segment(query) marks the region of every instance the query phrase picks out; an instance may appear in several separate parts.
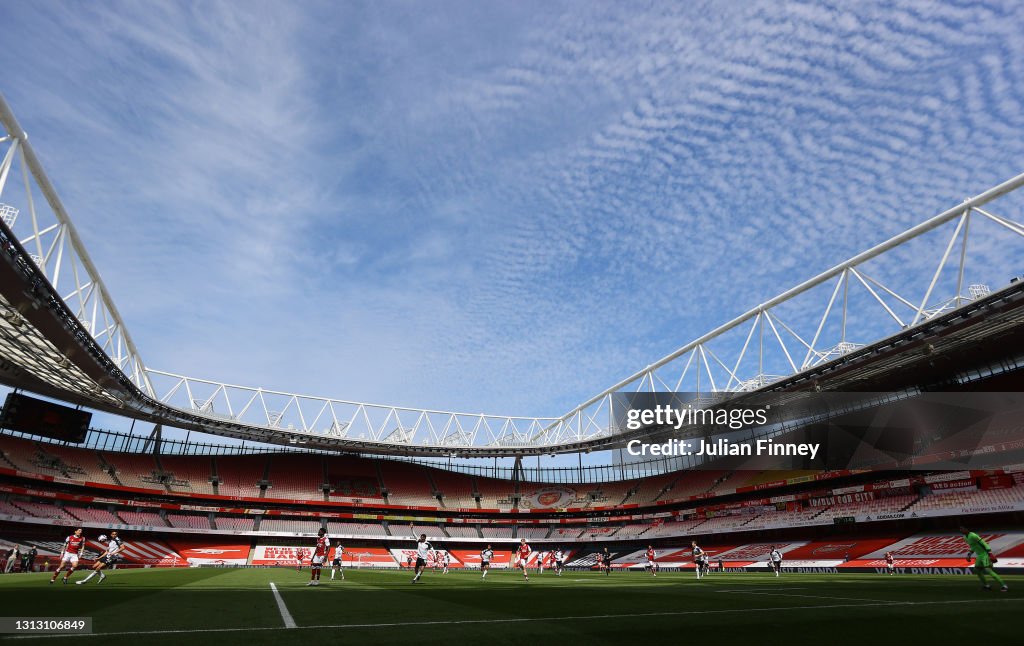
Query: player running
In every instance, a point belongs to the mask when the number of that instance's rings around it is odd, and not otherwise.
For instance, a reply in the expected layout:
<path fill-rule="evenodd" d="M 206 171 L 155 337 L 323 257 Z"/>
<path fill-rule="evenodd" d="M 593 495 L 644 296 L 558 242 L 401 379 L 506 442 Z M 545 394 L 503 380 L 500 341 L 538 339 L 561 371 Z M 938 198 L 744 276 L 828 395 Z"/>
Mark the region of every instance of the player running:
<path fill-rule="evenodd" d="M 336 573 L 340 573 L 340 579 L 344 581 L 345 577 L 343 567 L 343 563 L 344 549 L 340 542 L 335 548 L 334 557 L 332 563 L 331 580 L 335 580 Z"/>
<path fill-rule="evenodd" d="M 554 554 L 555 570 L 556 576 L 561 576 L 564 566 L 564 555 L 562 550 L 560 548 L 556 549 Z"/>
<path fill-rule="evenodd" d="M 74 533 L 66 538 L 57 569 L 53 574 L 49 582 L 52 585 L 67 562 L 68 568 L 62 580 L 62 584 L 67 584 L 72 573 L 77 567 L 79 561 L 79 557 L 83 554 L 85 546 L 85 541 L 82 528 L 77 528 Z"/>
<path fill-rule="evenodd" d="M 652 576 L 656 576 L 656 570 L 657 566 L 655 561 L 656 557 L 656 552 L 651 544 L 649 545 L 646 551 L 646 556 L 648 563 L 648 568 Z"/>
<path fill-rule="evenodd" d="M 613 557 L 608 548 L 605 546 L 602 556 L 602 560 L 606 576 L 609 576 L 612 568 Z"/>
<path fill-rule="evenodd" d="M 545 562 L 548 557 L 548 552 L 539 552 L 537 561 L 538 569 L 538 575 L 542 575 L 544 570 Z"/>
<path fill-rule="evenodd" d="M 111 532 L 109 537 L 102 535 L 97 540 L 102 543 L 106 542 L 106 548 L 104 552 L 92 567 L 92 572 L 83 580 L 76 582 L 76 585 L 81 585 L 86 583 L 98 574 L 100 578 L 97 584 L 102 583 L 106 577 L 102 571 L 105 567 L 116 565 L 121 559 L 120 554 L 125 550 L 126 546 L 120 538 L 116 530 Z"/>
<path fill-rule="evenodd" d="M 703 565 L 707 557 L 704 550 L 697 545 L 696 541 L 692 541 L 691 544 L 692 555 L 696 566 L 697 579 L 702 579 L 704 572 L 704 567 Z"/>
<path fill-rule="evenodd" d="M 448 574 L 449 567 L 450 563 L 450 554 L 446 551 L 441 558 L 442 558 L 443 569 L 442 574 Z"/>
<path fill-rule="evenodd" d="M 326 529 L 320 528 L 317 541 L 311 557 L 311 578 L 306 586 L 318 586 L 323 565 L 327 559 L 330 548 L 330 541 L 326 534 Z"/>
<path fill-rule="evenodd" d="M 412 538 L 417 544 L 416 552 L 415 573 L 412 583 L 415 584 L 420 578 L 427 564 L 427 560 L 433 547 L 427 540 L 425 532 L 417 539 L 413 533 Z M 410 531 L 414 533 L 414 527 L 411 522 L 409 526 Z"/>
<path fill-rule="evenodd" d="M 518 565 L 522 570 L 525 580 L 529 580 L 527 568 L 529 558 L 532 552 L 532 551 L 525 538 L 522 538 L 516 553 L 518 561 Z"/>
<path fill-rule="evenodd" d="M 1000 592 L 1008 592 L 1008 587 L 1001 577 L 995 573 L 992 567 L 996 560 L 986 542 L 976 533 L 969 530 L 965 526 L 960 526 L 959 530 L 963 535 L 970 549 L 967 556 L 968 562 L 972 559 L 972 552 L 975 559 L 974 571 L 980 580 L 984 590 L 991 590 L 991 585 L 986 582 L 985 574 L 989 575 L 1001 585 Z"/>
<path fill-rule="evenodd" d="M 885 553 L 885 558 L 888 572 L 890 576 L 894 575 L 895 571 L 894 557 L 893 553 L 890 551 Z"/>
<path fill-rule="evenodd" d="M 771 565 L 776 577 L 779 577 L 781 570 L 783 557 L 781 552 L 773 545 L 769 554 Z"/>
<path fill-rule="evenodd" d="M 487 573 L 490 567 L 490 563 L 493 559 L 494 554 L 491 545 L 487 545 L 486 549 L 482 550 L 480 554 L 481 561 L 482 579 L 486 579 Z"/>

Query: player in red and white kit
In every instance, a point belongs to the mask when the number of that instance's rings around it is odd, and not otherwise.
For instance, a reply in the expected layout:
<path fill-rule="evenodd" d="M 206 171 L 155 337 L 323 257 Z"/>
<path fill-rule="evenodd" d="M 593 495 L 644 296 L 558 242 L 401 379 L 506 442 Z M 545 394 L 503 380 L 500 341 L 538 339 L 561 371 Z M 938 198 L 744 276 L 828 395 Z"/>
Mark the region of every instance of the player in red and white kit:
<path fill-rule="evenodd" d="M 655 561 L 656 557 L 656 552 L 651 544 L 649 545 L 646 551 L 646 557 L 648 561 L 648 567 L 652 576 L 656 576 L 656 572 L 657 566 Z"/>
<path fill-rule="evenodd" d="M 522 570 L 525 580 L 529 580 L 527 569 L 528 560 L 532 552 L 532 550 L 527 543 L 525 538 L 523 538 L 516 552 L 519 566 Z"/>
<path fill-rule="evenodd" d="M 67 584 L 72 573 L 77 567 L 80 556 L 84 554 L 85 542 L 82 528 L 77 528 L 74 533 L 66 538 L 57 569 L 53 574 L 49 582 L 51 585 L 55 581 L 58 575 L 66 563 L 69 565 L 61 583 Z"/>
<path fill-rule="evenodd" d="M 323 565 L 327 559 L 330 548 L 330 541 L 326 534 L 326 530 L 322 527 L 318 533 L 318 538 L 311 559 L 311 578 L 306 586 L 318 586 Z"/>
<path fill-rule="evenodd" d="M 885 553 L 885 558 L 887 565 L 888 572 L 890 576 L 894 575 L 895 571 L 894 557 L 893 553 L 890 551 Z"/>

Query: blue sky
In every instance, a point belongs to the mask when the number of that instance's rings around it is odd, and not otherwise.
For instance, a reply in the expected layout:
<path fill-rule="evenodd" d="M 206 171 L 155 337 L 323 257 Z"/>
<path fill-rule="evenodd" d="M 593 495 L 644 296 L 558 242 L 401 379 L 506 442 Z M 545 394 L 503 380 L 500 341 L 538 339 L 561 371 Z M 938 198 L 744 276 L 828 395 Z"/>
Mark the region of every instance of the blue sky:
<path fill-rule="evenodd" d="M 943 209 L 1022 171 L 1024 142 L 1024 3 L 535 2 L 307 2 L 97 3 L 0 0 L 0 85 L 60 192 L 149 367 L 243 384 L 356 400 L 501 414 L 556 415 L 744 310 Z"/>

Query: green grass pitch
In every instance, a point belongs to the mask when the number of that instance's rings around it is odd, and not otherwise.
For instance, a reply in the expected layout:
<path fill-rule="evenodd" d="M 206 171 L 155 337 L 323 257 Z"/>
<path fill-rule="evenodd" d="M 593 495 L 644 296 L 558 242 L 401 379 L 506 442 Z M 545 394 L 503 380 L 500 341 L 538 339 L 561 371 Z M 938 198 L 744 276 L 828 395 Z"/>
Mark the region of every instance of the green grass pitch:
<path fill-rule="evenodd" d="M 592 644 L 678 644 L 686 641 L 755 644 L 998 644 L 1019 643 L 1024 602 L 1024 577 L 1006 577 L 1011 592 L 983 592 L 973 576 L 894 576 L 867 574 L 786 574 L 778 578 L 766 573 L 713 573 L 699 582 L 692 573 L 663 572 L 655 579 L 641 572 L 579 573 L 532 575 L 528 583 L 512 571 L 492 571 L 483 582 L 478 572 L 425 573 L 421 584 L 411 585 L 409 572 L 399 571 L 346 570 L 346 580 L 330 581 L 328 570 L 319 588 L 306 587 L 309 570 L 267 569 L 113 570 L 103 584 L 47 584 L 49 574 L 0 575 L 0 615 L 11 617 L 93 616 L 95 634 L 90 637 L 3 638 L 10 643 L 187 644 L 286 644 L 330 639 L 332 643 L 371 644 L 497 644 L 582 646 Z M 272 581 L 295 626 L 288 628 L 271 586 Z M 85 577 L 78 571 L 72 581 Z"/>

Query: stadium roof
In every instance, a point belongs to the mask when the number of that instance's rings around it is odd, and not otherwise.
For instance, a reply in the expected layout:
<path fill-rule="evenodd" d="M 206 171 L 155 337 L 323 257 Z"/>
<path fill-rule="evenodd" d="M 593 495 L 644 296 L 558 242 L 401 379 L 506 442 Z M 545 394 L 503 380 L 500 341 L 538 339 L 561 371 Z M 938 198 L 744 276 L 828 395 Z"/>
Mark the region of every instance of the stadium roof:
<path fill-rule="evenodd" d="M 302 444 L 318 448 L 413 455 L 505 456 L 571 452 L 610 447 L 626 436 L 615 420 L 618 393 L 672 391 L 737 394 L 795 388 L 820 387 L 837 368 L 866 367 L 884 354 L 888 369 L 911 356 L 903 350 L 951 329 L 959 330 L 948 342 L 969 343 L 1024 327 L 1020 315 L 993 319 L 992 312 L 1013 312 L 1024 306 L 1021 281 L 1012 282 L 1004 259 L 1024 257 L 1024 225 L 999 213 L 991 203 L 1024 185 L 1024 173 L 990 189 L 762 303 L 628 377 L 559 417 L 512 416 L 409 408 L 336 399 L 219 382 L 147 367 L 58 195 L 7 103 L 0 98 L 0 238 L 3 260 L 0 264 L 0 382 L 104 411 L 218 435 L 279 444 Z M 15 167 L 20 168 L 24 186 L 9 180 Z"/>

